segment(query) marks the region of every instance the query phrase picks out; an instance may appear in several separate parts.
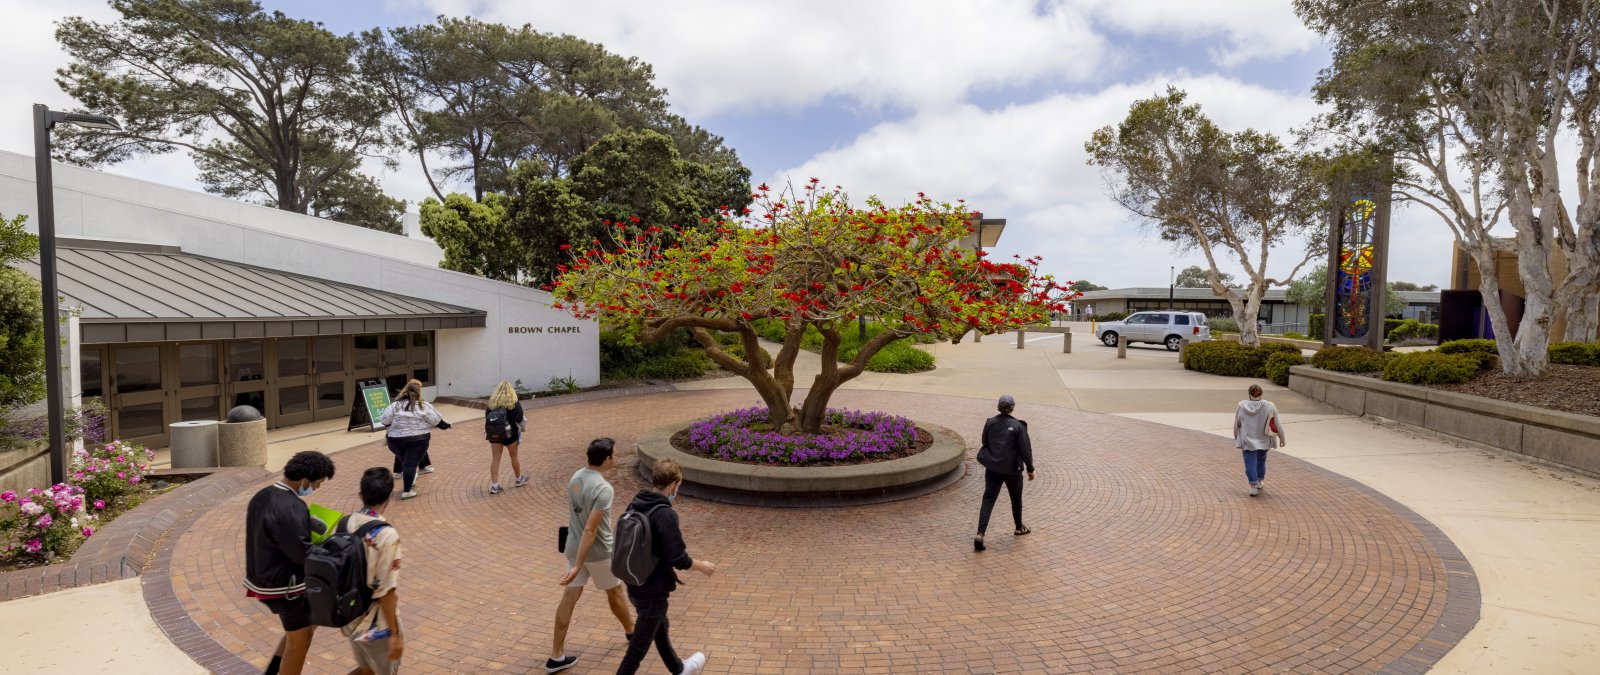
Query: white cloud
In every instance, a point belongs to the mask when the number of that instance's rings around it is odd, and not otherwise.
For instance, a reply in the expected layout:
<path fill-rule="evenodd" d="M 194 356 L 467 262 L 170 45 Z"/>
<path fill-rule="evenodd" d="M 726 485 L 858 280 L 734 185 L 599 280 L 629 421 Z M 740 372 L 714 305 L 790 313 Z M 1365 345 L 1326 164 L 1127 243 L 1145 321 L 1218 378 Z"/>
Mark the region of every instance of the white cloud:
<path fill-rule="evenodd" d="M 1163 92 L 1169 79 L 1156 78 L 1137 84 L 1118 84 L 1093 93 L 1057 95 L 1032 103 L 988 111 L 969 105 L 922 113 L 907 120 L 880 124 L 847 143 L 770 178 L 774 185 L 820 177 L 827 185 L 841 184 L 860 198 L 874 193 L 890 201 L 906 200 L 921 191 L 943 201 L 961 198 L 990 216 L 1009 219 L 997 253 L 1046 256 L 1046 270 L 1062 277 L 1118 286 L 1160 286 L 1167 276 L 1163 267 L 1205 263 L 1199 255 L 1174 253 L 1106 197 L 1099 169 L 1086 165 L 1083 145 L 1095 128 L 1120 121 L 1133 101 Z M 1317 108 L 1307 95 L 1278 92 L 1224 77 L 1179 75 L 1169 81 L 1187 92 L 1224 129 L 1240 129 L 1247 126 L 1282 133 L 1310 118 Z M 1416 213 L 1397 213 L 1396 228 L 1407 236 L 1391 253 L 1392 278 L 1441 283 L 1448 271 L 1449 231 Z M 1271 273 L 1285 276 L 1300 256 L 1287 248 L 1273 253 Z"/>
<path fill-rule="evenodd" d="M 1123 0 L 1063 0 L 1069 5 L 1091 16 L 1097 24 L 1137 34 L 1166 36 L 1185 41 L 1220 38 L 1210 52 L 1217 65 L 1230 68 L 1252 60 L 1288 56 L 1315 48 L 1321 43 L 1319 37 L 1303 25 L 1287 0 L 1140 0 L 1134 3 Z"/>
<path fill-rule="evenodd" d="M 958 102 L 974 90 L 1039 82 L 1082 81 L 1098 74 L 1105 45 L 1082 12 L 1052 3 L 1042 8 L 1035 0 L 995 0 L 979 3 L 938 3 L 914 0 L 819 0 L 805 4 L 703 0 L 645 3 L 623 0 L 592 0 L 582 3 L 528 2 L 520 0 L 412 0 L 430 11 L 519 25 L 528 22 L 541 31 L 573 34 L 650 63 L 675 106 L 691 118 L 731 111 L 790 109 L 842 95 L 861 104 L 922 108 Z"/>

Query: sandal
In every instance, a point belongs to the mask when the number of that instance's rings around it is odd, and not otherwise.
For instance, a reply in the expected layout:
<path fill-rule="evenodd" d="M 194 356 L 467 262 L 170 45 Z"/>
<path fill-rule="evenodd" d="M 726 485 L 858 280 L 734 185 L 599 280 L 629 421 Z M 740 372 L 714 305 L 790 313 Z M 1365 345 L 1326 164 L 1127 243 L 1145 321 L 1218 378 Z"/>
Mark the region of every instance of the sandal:
<path fill-rule="evenodd" d="M 1014 534 L 1018 536 L 1029 534 L 1032 531 L 1027 527 L 1025 526 L 1016 530 Z"/>

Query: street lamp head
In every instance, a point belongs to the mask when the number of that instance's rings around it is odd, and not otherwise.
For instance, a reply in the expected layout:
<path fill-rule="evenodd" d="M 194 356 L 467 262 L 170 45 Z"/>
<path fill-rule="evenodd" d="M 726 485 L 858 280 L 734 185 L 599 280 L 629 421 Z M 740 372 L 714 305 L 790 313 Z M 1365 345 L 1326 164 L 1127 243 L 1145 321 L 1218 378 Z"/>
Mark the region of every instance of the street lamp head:
<path fill-rule="evenodd" d="M 50 111 L 50 120 L 51 126 L 61 123 L 68 123 L 85 128 L 118 131 L 122 130 L 120 124 L 113 118 L 109 116 L 80 113 L 74 113 Z"/>

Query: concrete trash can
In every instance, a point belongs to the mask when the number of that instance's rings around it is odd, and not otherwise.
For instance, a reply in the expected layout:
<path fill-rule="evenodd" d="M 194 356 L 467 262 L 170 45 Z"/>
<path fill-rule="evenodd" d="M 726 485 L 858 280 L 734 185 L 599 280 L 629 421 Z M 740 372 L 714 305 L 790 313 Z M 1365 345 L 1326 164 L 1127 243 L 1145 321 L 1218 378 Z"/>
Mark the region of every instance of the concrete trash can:
<path fill-rule="evenodd" d="M 201 420 L 172 423 L 169 427 L 171 463 L 171 468 L 206 468 L 218 466 L 218 422 L 213 420 Z"/>
<path fill-rule="evenodd" d="M 219 462 L 218 466 L 227 467 L 240 467 L 245 466 L 264 467 L 267 459 L 267 423 L 265 419 L 241 422 L 224 422 L 217 425 L 218 432 Z"/>

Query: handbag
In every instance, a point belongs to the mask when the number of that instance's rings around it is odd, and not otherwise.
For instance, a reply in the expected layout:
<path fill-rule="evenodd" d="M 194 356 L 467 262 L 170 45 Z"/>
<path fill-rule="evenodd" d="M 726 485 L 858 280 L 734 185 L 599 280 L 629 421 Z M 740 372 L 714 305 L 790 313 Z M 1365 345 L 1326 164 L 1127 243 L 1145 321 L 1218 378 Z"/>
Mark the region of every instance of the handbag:
<path fill-rule="evenodd" d="M 565 552 L 569 531 L 569 526 L 560 526 L 558 529 L 558 552 L 563 553 Z"/>

